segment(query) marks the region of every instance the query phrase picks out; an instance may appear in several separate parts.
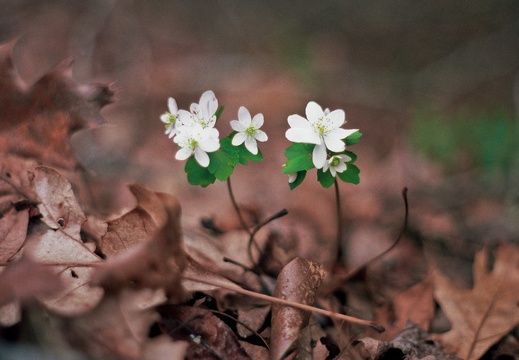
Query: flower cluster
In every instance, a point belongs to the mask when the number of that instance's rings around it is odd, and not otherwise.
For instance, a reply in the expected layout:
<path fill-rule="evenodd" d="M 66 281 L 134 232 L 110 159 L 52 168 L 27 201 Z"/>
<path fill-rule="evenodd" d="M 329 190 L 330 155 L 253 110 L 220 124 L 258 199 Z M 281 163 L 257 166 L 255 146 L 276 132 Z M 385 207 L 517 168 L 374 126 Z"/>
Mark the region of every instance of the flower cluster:
<path fill-rule="evenodd" d="M 283 169 L 283 173 L 288 174 L 290 187 L 294 188 L 302 182 L 308 170 L 314 168 L 318 169 L 318 181 L 325 187 L 331 186 L 337 176 L 345 182 L 358 183 L 358 168 L 352 164 L 356 158 L 355 154 L 350 151 L 346 150 L 346 145 L 357 143 L 361 135 L 358 129 L 345 129 L 341 127 L 345 122 L 345 112 L 339 109 L 332 111 L 327 109 L 323 110 L 321 106 L 315 102 L 310 101 L 305 108 L 306 118 L 296 114 L 288 116 L 288 122 L 290 126 L 285 135 L 287 139 L 294 143 L 287 149 L 286 154 L 288 160 Z"/>
<path fill-rule="evenodd" d="M 203 93 L 198 103 L 191 104 L 189 111 L 178 108 L 176 101 L 171 96 L 168 100 L 168 111 L 161 115 L 160 119 L 165 125 L 165 133 L 180 147 L 175 156 L 176 160 L 188 160 L 185 168 L 190 184 L 206 186 L 212 183 L 217 179 L 224 181 L 231 175 L 238 163 L 246 164 L 248 160 L 257 161 L 262 160 L 262 155 L 257 146 L 257 141 L 263 142 L 268 140 L 267 134 L 260 129 L 265 119 L 262 114 L 258 114 L 253 117 L 245 107 L 240 107 L 238 113 L 238 120 L 231 120 L 230 125 L 233 130 L 229 137 L 219 140 L 219 131 L 214 127 L 224 107 L 219 107 L 218 101 L 213 91 L 209 91 Z"/>

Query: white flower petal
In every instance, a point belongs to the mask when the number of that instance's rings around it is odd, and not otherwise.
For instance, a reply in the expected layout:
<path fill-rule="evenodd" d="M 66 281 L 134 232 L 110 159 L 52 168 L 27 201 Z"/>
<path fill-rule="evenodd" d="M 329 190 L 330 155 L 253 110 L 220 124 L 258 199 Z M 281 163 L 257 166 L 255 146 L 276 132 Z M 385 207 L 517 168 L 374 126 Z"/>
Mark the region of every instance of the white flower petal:
<path fill-rule="evenodd" d="M 240 132 L 233 137 L 232 141 L 232 145 L 237 146 L 241 145 L 245 140 L 247 137 L 246 133 Z"/>
<path fill-rule="evenodd" d="M 185 110 L 181 109 L 182 110 L 178 110 L 177 115 L 177 121 L 181 123 L 183 125 L 190 126 L 194 125 L 195 122 L 194 121 L 193 115 L 189 112 Z"/>
<path fill-rule="evenodd" d="M 324 136 L 324 142 L 327 148 L 331 151 L 336 152 L 340 152 L 345 150 L 345 145 L 343 141 L 339 139 L 337 139 L 331 136 Z"/>
<path fill-rule="evenodd" d="M 343 110 L 339 109 L 331 112 L 327 115 L 327 117 L 331 122 L 333 128 L 337 128 L 344 124 L 345 120 L 345 113 Z"/>
<path fill-rule="evenodd" d="M 200 105 L 202 108 L 207 119 L 211 118 L 216 112 L 218 109 L 218 101 L 213 91 L 209 90 L 205 92 L 201 95 L 200 101 Z"/>
<path fill-rule="evenodd" d="M 207 167 L 208 166 L 210 161 L 209 157 L 206 152 L 205 152 L 201 149 L 198 147 L 197 147 L 194 152 L 195 158 L 198 163 L 203 167 Z"/>
<path fill-rule="evenodd" d="M 263 114 L 259 113 L 255 115 L 252 120 L 252 123 L 251 123 L 255 129 L 259 129 L 264 123 L 264 118 Z"/>
<path fill-rule="evenodd" d="M 343 162 L 348 162 L 352 160 L 352 158 L 344 154 L 339 154 L 341 155 L 336 155 L 340 157 Z"/>
<path fill-rule="evenodd" d="M 251 137 L 248 136 L 245 141 L 245 146 L 252 154 L 256 155 L 258 152 L 257 144 L 255 139 Z"/>
<path fill-rule="evenodd" d="M 251 116 L 249 111 L 243 106 L 242 105 L 239 109 L 238 114 L 239 122 L 245 127 L 243 128 L 247 128 L 250 126 L 251 122 Z"/>
<path fill-rule="evenodd" d="M 201 140 L 198 144 L 197 149 L 199 148 L 206 152 L 213 152 L 219 149 L 220 148 L 220 144 L 218 140 L 219 139 L 212 138 L 208 138 L 206 139 Z M 196 153 L 196 148 L 195 150 L 195 155 Z"/>
<path fill-rule="evenodd" d="M 236 120 L 231 120 L 230 123 L 231 127 L 234 131 L 241 132 L 245 131 L 245 129 L 244 125 L 240 122 Z"/>
<path fill-rule="evenodd" d="M 192 154 L 192 150 L 186 147 L 187 148 L 182 148 L 176 153 L 175 158 L 178 160 L 185 160 L 191 156 Z"/>
<path fill-rule="evenodd" d="M 312 160 L 314 165 L 317 169 L 321 169 L 326 161 L 326 155 L 327 157 L 326 148 L 324 144 L 320 145 L 316 145 L 313 151 L 312 156 Z"/>
<path fill-rule="evenodd" d="M 257 130 L 255 134 L 254 133 L 254 138 L 259 141 L 264 142 L 268 140 L 268 136 L 267 135 L 264 131 L 260 130 Z"/>
<path fill-rule="evenodd" d="M 311 101 L 307 104 L 305 111 L 307 118 L 310 122 L 311 123 L 315 122 L 317 119 L 322 118 L 325 116 L 322 107 L 315 102 Z"/>
<path fill-rule="evenodd" d="M 330 169 L 329 169 L 332 176 L 335 177 L 336 175 L 336 171 L 334 167 L 330 167 Z"/>
<path fill-rule="evenodd" d="M 169 123 L 169 119 L 170 115 L 167 113 L 165 113 L 160 116 L 160 120 L 164 123 L 167 124 Z"/>
<path fill-rule="evenodd" d="M 312 128 L 305 128 L 298 127 L 292 128 L 287 130 L 285 134 L 286 138 L 290 141 L 298 143 L 323 144 L 321 139 L 320 136 L 315 133 Z"/>
<path fill-rule="evenodd" d="M 178 111 L 178 109 L 176 101 L 171 97 L 169 97 L 168 100 L 168 104 L 169 112 L 172 114 L 176 114 Z"/>
<path fill-rule="evenodd" d="M 344 162 L 340 162 L 335 168 L 336 172 L 340 173 L 344 172 L 347 168 L 346 164 Z"/>
<path fill-rule="evenodd" d="M 358 129 L 348 129 L 338 128 L 334 130 L 328 135 L 340 139 L 343 139 L 349 136 L 358 131 Z"/>
<path fill-rule="evenodd" d="M 311 125 L 308 120 L 301 116 L 296 114 L 288 116 L 288 122 L 290 126 L 290 127 L 295 128 L 299 127 L 306 128 L 311 128 Z"/>

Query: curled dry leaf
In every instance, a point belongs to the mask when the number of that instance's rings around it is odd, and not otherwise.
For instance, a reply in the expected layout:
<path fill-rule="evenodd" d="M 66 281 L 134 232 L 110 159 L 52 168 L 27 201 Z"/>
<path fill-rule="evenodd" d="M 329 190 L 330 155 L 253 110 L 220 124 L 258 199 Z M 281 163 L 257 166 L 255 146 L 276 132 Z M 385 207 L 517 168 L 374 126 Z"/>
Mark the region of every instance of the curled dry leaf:
<path fill-rule="evenodd" d="M 300 258 L 296 258 L 283 268 L 279 275 L 273 296 L 307 305 L 311 305 L 315 302 L 316 292 L 320 285 L 325 274 L 323 268 L 318 264 Z M 309 312 L 282 305 L 272 304 L 271 359 L 284 359 L 294 351 L 301 329 L 307 325 L 310 316 Z"/>
<path fill-rule="evenodd" d="M 163 292 L 159 290 L 144 289 L 138 290 L 131 290 L 125 289 L 115 294 L 106 294 L 100 304 L 86 314 L 77 317 L 61 319 L 63 333 L 69 343 L 73 344 L 80 350 L 95 358 L 110 358 L 141 359 L 148 344 L 148 335 L 151 324 L 158 319 L 158 313 L 153 309 L 165 300 Z"/>
<path fill-rule="evenodd" d="M 456 352 L 459 357 L 467 360 L 480 358 L 486 351 L 519 324 L 519 291 L 519 248 L 511 244 L 502 244 L 495 253 L 493 269 L 489 272 L 489 254 L 485 249 L 477 253 L 473 264 L 474 282 L 473 289 L 469 290 L 461 289 L 451 284 L 449 280 L 437 270 L 434 271 L 434 295 L 448 319 L 451 321 L 451 328 L 448 332 L 441 334 L 436 337 L 448 350 Z"/>
<path fill-rule="evenodd" d="M 162 198 L 165 208 L 167 219 L 150 240 L 136 245 L 110 259 L 98 268 L 91 282 L 111 291 L 117 291 L 131 285 L 138 288 L 164 288 L 168 295 L 176 299 L 183 299 L 183 293 L 181 283 L 181 276 L 187 264 L 182 238 L 180 219 L 180 205 L 176 197 L 163 195 Z"/>
<path fill-rule="evenodd" d="M 148 241 L 155 232 L 158 226 L 162 225 L 166 220 L 166 212 L 164 206 L 164 200 L 168 195 L 158 193 L 148 190 L 137 184 L 131 184 L 130 189 L 137 201 L 136 207 L 127 213 L 116 219 L 109 221 L 106 233 L 101 237 L 100 246 L 103 253 L 109 257 L 126 250 L 139 243 Z"/>

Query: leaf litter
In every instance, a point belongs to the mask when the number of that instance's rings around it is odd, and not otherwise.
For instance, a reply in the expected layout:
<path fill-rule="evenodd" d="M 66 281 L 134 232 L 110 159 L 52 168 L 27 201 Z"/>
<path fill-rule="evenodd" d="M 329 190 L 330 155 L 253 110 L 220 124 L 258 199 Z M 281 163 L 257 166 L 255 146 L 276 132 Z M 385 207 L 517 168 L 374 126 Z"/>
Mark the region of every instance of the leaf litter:
<path fill-rule="evenodd" d="M 200 226 L 197 219 L 182 219 L 180 202 L 175 196 L 150 190 L 136 183 L 129 186 L 137 205 L 120 215 L 102 217 L 90 195 L 98 185 L 76 159 L 69 142 L 70 135 L 100 122 L 99 110 L 112 101 L 113 92 L 108 85 L 85 85 L 76 83 L 70 75 L 70 62 L 63 61 L 32 85 L 24 84 L 10 58 L 15 41 L 0 46 L 0 351 L 8 341 L 14 346 L 25 341 L 58 354 L 81 354 L 96 358 L 151 359 L 155 358 L 282 359 L 388 358 L 429 359 L 482 358 L 493 346 L 513 335 L 513 330 L 519 323 L 517 304 L 519 250 L 515 245 L 503 244 L 496 249 L 493 264 L 489 265 L 489 250 L 479 251 L 474 262 L 474 287 L 470 290 L 461 289 L 432 265 L 429 274 L 398 294 L 383 297 L 384 287 L 373 289 L 366 266 L 358 277 L 333 282 L 334 268 L 315 263 L 319 243 L 311 239 L 318 237 L 303 221 L 292 220 L 293 232 L 283 221 L 258 232 L 258 248 L 253 248 L 253 257 L 248 253 L 246 232 L 233 226 L 222 226 L 219 233 Z M 370 314 L 360 311 L 354 300 L 359 288 L 364 290 Z M 439 313 L 443 313 L 450 325 L 450 330 L 436 334 Z M 301 250 L 313 259 L 300 258 Z"/>

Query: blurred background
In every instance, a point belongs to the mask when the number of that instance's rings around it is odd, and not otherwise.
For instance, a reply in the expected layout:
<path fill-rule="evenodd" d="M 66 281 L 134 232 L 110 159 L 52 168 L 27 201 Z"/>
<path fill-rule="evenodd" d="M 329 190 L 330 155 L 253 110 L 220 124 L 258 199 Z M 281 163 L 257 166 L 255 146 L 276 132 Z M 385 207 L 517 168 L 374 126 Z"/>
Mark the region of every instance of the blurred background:
<path fill-rule="evenodd" d="M 321 188 L 310 172 L 302 186 L 291 192 L 280 169 L 285 160 L 287 115 L 303 113 L 308 101 L 313 100 L 330 109 L 344 108 L 348 122 L 345 128 L 359 128 L 363 134 L 361 142 L 350 149 L 358 154 L 357 166 L 362 170 L 360 185 L 341 184 L 348 249 L 346 256 L 353 267 L 371 257 L 392 243 L 403 219 L 402 187 L 409 187 L 410 215 L 409 242 L 419 242 L 447 256 L 471 260 L 474 251 L 484 245 L 519 240 L 519 2 L 515 0 L 399 1 L 359 0 L 297 1 L 291 0 L 149 1 L 135 0 L 47 1 L 0 0 L 0 42 L 19 38 L 12 57 L 22 78 L 30 85 L 61 60 L 72 57 L 74 77 L 81 83 L 108 82 L 117 90 L 116 101 L 101 112 L 107 123 L 93 130 L 83 130 L 72 139 L 80 161 L 103 182 L 137 181 L 154 189 L 178 194 L 187 217 L 233 214 L 224 183 L 218 183 L 204 189 L 188 185 L 181 162 L 174 160 L 176 146 L 165 135 L 159 116 L 167 110 L 167 97 L 174 97 L 181 108 L 188 108 L 205 90 L 212 89 L 225 110 L 217 126 L 224 137 L 230 132 L 229 120 L 236 119 L 239 106 L 244 105 L 253 113 L 263 112 L 269 142 L 260 145 L 265 161 L 236 169 L 232 182 L 239 202 L 268 215 L 286 207 L 291 213 L 285 221 L 294 226 L 305 223 L 323 240 L 321 261 L 326 262 L 335 229 L 334 190 Z M 114 188 L 100 194 L 98 201 L 108 215 L 129 197 Z M 450 264 L 453 274 L 460 269 Z"/>

